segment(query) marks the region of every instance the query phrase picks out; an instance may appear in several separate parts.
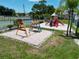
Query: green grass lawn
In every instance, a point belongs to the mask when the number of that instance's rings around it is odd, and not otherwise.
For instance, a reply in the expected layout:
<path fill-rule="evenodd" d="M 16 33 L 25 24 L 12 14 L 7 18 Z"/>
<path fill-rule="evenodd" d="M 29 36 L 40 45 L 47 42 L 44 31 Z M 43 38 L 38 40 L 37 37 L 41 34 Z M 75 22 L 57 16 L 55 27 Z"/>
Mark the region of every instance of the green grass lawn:
<path fill-rule="evenodd" d="M 63 23 L 68 24 L 68 20 L 66 19 L 62 20 L 59 20 Z"/>
<path fill-rule="evenodd" d="M 4 37 L 0 36 L 0 59 L 79 59 L 79 46 L 75 44 L 72 37 L 68 37 L 64 36 L 62 31 L 55 31 L 55 32 L 49 39 L 48 37 L 47 43 L 46 41 L 44 45 L 43 43 L 43 46 L 37 49 L 30 46 L 26 43 L 19 41 L 15 40 L 11 40 L 11 38 Z"/>

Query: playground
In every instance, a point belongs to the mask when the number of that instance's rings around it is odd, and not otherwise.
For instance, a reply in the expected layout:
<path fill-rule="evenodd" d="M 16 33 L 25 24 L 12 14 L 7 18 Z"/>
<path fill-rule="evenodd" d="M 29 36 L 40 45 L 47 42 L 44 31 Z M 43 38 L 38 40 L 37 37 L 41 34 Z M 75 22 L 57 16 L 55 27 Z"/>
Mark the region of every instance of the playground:
<path fill-rule="evenodd" d="M 15 39 L 25 42 L 34 47 L 39 48 L 41 45 L 42 47 L 42 45 L 47 39 L 49 37 L 54 33 L 50 32 L 52 31 L 42 30 L 42 32 L 35 32 L 31 31 L 29 35 L 29 28 L 26 28 L 27 30 L 28 37 L 26 37 L 26 33 L 25 35 L 24 31 L 19 31 L 17 35 L 16 36 L 16 31 L 18 30 L 14 30 L 0 34 L 2 36 L 4 36 Z M 47 35 L 45 35 L 46 33 Z M 48 33 L 49 34 L 47 34 L 47 33 Z"/>
<path fill-rule="evenodd" d="M 58 19 L 58 15 L 54 13 L 50 16 L 52 17 L 51 21 L 50 19 L 48 19 L 43 23 L 39 25 L 41 26 L 39 27 L 48 29 L 61 30 L 66 31 L 67 29 L 68 24 L 66 24 L 62 22 Z"/>
<path fill-rule="evenodd" d="M 45 42 L 47 41 L 47 37 L 48 38 L 55 32 L 53 31 L 44 30 L 41 28 L 48 29 L 52 29 L 57 30 L 66 31 L 67 29 L 67 24 L 61 25 L 63 24 L 58 23 L 58 26 L 57 27 L 55 26 L 50 27 L 49 25 L 46 25 L 46 23 L 41 23 L 40 26 L 41 31 L 39 31 L 39 27 L 37 28 L 32 28 L 34 29 L 30 28 L 25 28 L 23 25 L 23 23 L 21 23 L 19 28 L 14 30 L 10 31 L 0 34 L 2 36 L 4 36 L 15 39 L 28 43 L 29 45 L 37 48 L 41 47 L 44 43 Z M 31 29 L 30 33 L 29 30 L 29 29 Z M 33 30 L 34 30 L 34 31 L 33 32 Z M 28 35 L 28 36 L 27 37 L 27 35 Z"/>
<path fill-rule="evenodd" d="M 44 23 L 43 23 L 39 25 L 41 26 L 39 27 L 49 29 L 59 30 L 66 31 L 67 30 L 67 26 L 69 25 L 65 24 L 63 25 L 59 23 L 57 27 L 54 26 L 50 27 L 49 24 L 47 25 Z"/>

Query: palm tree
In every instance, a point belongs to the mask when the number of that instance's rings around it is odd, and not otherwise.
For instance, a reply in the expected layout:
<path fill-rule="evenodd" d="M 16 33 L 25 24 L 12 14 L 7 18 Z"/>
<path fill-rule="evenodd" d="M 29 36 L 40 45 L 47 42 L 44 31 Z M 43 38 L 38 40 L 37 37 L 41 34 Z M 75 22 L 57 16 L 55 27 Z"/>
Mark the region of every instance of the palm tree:
<path fill-rule="evenodd" d="M 68 30 L 70 35 L 71 33 L 72 24 L 73 18 L 73 14 L 75 7 L 76 9 L 79 3 L 79 0 L 72 0 L 74 1 L 70 0 L 61 0 L 60 4 L 63 5 L 67 6 L 67 7 L 69 10 L 69 18 L 67 30 L 67 37 L 68 35 Z M 70 26 L 70 30 L 69 28 Z"/>

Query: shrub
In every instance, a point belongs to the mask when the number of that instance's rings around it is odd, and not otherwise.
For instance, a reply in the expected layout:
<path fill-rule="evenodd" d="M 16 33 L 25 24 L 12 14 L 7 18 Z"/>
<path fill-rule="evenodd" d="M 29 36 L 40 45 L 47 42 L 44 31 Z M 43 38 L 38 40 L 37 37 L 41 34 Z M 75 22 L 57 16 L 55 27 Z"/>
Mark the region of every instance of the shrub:
<path fill-rule="evenodd" d="M 7 27 L 11 30 L 14 25 L 7 25 Z"/>

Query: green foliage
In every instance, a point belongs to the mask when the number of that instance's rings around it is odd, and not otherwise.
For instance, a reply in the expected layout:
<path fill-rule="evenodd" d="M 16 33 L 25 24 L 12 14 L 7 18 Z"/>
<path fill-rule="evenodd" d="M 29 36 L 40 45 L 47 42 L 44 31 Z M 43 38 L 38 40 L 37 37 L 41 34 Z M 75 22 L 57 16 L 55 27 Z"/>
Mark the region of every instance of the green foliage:
<path fill-rule="evenodd" d="M 44 0 L 40 0 L 39 2 L 40 4 L 44 4 L 48 1 Z"/>
<path fill-rule="evenodd" d="M 68 24 L 68 20 L 66 19 L 60 20 L 62 23 Z"/>
<path fill-rule="evenodd" d="M 57 8 L 55 11 L 56 14 L 60 14 L 61 10 L 62 9 Z"/>
<path fill-rule="evenodd" d="M 75 9 L 74 11 L 79 15 L 79 9 Z"/>
<path fill-rule="evenodd" d="M 50 15 L 51 17 L 51 15 L 55 10 L 53 6 L 52 5 L 48 5 L 44 4 L 47 2 L 45 0 L 41 0 L 41 2 L 40 0 L 38 4 L 34 4 L 32 8 L 32 12 L 29 14 L 33 17 L 31 18 L 39 19 L 43 19 L 47 17 L 47 19 Z"/>
<path fill-rule="evenodd" d="M 0 6 L 0 15 L 9 16 L 15 16 L 15 10 L 7 8 L 8 7 Z"/>
<path fill-rule="evenodd" d="M 68 1 L 66 3 L 68 7 L 72 9 L 77 7 L 78 5 L 78 0 L 72 0 L 74 1 L 70 0 L 66 0 Z"/>
<path fill-rule="evenodd" d="M 7 26 L 10 30 L 14 25 L 7 25 Z"/>
<path fill-rule="evenodd" d="M 68 7 L 67 8 L 73 9 L 77 7 L 79 3 L 79 0 L 72 0 L 74 1 L 70 0 L 61 0 L 60 3 L 60 5 L 64 5 Z"/>

